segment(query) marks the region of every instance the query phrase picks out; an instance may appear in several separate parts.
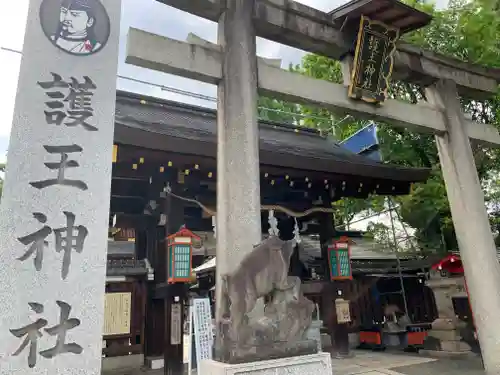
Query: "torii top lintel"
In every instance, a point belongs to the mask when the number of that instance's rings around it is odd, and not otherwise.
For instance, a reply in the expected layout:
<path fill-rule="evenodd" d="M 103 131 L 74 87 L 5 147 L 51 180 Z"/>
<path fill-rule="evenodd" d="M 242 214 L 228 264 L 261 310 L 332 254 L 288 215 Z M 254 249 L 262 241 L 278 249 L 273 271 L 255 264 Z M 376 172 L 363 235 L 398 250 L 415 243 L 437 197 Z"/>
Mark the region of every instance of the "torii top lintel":
<path fill-rule="evenodd" d="M 291 0 L 255 0 L 255 25 L 257 36 L 310 52 L 319 54 L 339 60 L 352 50 L 352 39 L 335 21 L 335 13 L 339 8 L 330 13 L 324 12 Z M 393 78 L 428 86 L 440 79 L 450 79 L 454 80 L 461 95 L 479 99 L 495 94 L 500 80 L 500 69 L 493 69 L 467 63 L 428 51 L 423 50 L 413 45 L 399 43 L 395 57 Z M 223 10 L 224 0 L 156 0 L 162 3 L 201 17 L 217 22 Z M 430 22 L 424 17 L 415 20 L 414 27 L 420 27 Z M 370 2 L 370 0 L 358 0 L 350 3 L 358 4 Z"/>
<path fill-rule="evenodd" d="M 331 20 L 338 29 L 347 30 L 352 29 L 356 33 L 359 26 L 359 21 L 361 16 L 367 17 L 371 20 L 382 22 L 391 27 L 399 29 L 399 35 L 413 31 L 423 27 L 429 24 L 433 17 L 430 15 L 405 4 L 397 0 L 352 0 L 328 13 L 331 18 Z"/>

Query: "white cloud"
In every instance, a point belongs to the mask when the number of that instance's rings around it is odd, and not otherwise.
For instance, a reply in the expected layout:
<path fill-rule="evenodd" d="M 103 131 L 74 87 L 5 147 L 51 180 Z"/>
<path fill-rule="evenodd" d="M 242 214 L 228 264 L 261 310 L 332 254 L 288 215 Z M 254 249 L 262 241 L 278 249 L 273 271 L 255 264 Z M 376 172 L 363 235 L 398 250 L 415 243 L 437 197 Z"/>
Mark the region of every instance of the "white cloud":
<path fill-rule="evenodd" d="M 134 27 L 158 34 L 182 40 L 191 32 L 211 41 L 216 42 L 217 27 L 215 23 L 193 16 L 162 4 L 154 0 L 122 0 L 121 41 L 119 75 L 130 77 L 161 85 L 169 86 L 188 91 L 215 97 L 216 93 L 215 87 L 202 83 L 148 70 L 125 64 L 125 39 L 129 27 Z M 11 126 L 20 61 L 20 55 L 0 50 L 2 89 L 0 95 L 1 110 L 0 115 L 0 162 L 5 161 L 5 153 Z M 28 0 L 17 0 L 10 3 L 9 12 L 3 12 L 0 24 L 0 46 L 16 50 L 22 50 L 28 6 Z M 120 79 L 117 85 L 119 89 L 204 106 L 213 107 L 214 103 L 167 92 L 158 87 Z M 281 58 L 285 67 L 290 63 L 299 63 L 304 53 L 296 49 L 258 38 L 258 54 L 266 57 Z M 301 0 L 300 2 L 324 11 L 328 11 L 346 2 L 345 0 Z M 448 0 L 438 0 L 443 2 Z"/>

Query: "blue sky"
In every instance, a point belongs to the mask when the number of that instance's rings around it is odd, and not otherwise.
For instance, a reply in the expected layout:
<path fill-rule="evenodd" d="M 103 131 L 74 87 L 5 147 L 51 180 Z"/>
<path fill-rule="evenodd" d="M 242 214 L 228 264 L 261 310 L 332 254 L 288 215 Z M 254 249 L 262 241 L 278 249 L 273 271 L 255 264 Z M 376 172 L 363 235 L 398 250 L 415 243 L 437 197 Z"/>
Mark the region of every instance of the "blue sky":
<path fill-rule="evenodd" d="M 121 39 L 121 45 L 119 61 L 119 75 L 211 96 L 216 96 L 216 90 L 214 86 L 162 73 L 155 72 L 125 64 L 125 39 L 129 27 L 133 27 L 184 41 L 190 31 L 204 38 L 216 42 L 216 24 L 193 16 L 164 5 L 154 0 L 122 0 Z M 0 72 L 2 87 L 0 91 L 0 163 L 5 160 L 9 140 L 20 62 L 20 55 L 0 49 L 0 60 L 2 68 Z M 29 0 L 18 0 L 10 3 L 9 12 L 2 12 L 0 22 L 0 47 L 18 50 L 22 49 Z M 203 106 L 212 107 L 214 103 L 166 92 L 160 88 L 139 83 L 118 79 L 117 88 L 124 90 Z M 279 58 L 283 59 L 283 66 L 288 66 L 289 62 L 298 63 L 304 53 L 296 49 L 258 38 L 258 54 L 265 57 Z M 348 1 L 342 0 L 300 0 L 300 2 L 324 11 L 330 10 Z M 438 0 L 438 4 L 443 5 L 446 0 Z"/>

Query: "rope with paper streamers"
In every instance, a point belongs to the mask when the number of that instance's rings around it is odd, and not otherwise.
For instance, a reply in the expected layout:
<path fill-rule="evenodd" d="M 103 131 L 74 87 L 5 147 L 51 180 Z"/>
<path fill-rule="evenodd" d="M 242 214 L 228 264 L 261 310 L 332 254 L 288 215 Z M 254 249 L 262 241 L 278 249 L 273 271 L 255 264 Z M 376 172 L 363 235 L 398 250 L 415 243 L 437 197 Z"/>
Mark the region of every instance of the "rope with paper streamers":
<path fill-rule="evenodd" d="M 291 217 L 297 218 L 304 217 L 316 212 L 325 213 L 334 213 L 334 210 L 330 208 L 322 208 L 320 207 L 312 208 L 302 212 L 297 212 L 278 205 L 261 205 L 261 210 L 265 211 L 268 210 L 280 211 L 285 213 Z M 167 185 L 165 192 L 173 198 L 198 205 L 201 209 L 214 218 L 217 212 L 210 209 L 200 202 L 195 199 L 184 197 L 176 194 L 171 191 L 171 187 Z M 374 278 L 369 283 L 362 286 L 356 295 L 352 296 L 354 300 L 358 299 L 370 292 L 372 287 L 376 285 L 377 281 L 383 277 L 379 276 Z M 296 231 L 294 239 L 299 243 L 300 234 L 298 232 L 298 226 L 294 231 Z M 385 272 L 389 274 L 389 271 Z"/>
<path fill-rule="evenodd" d="M 334 210 L 330 208 L 315 207 L 302 212 L 297 212 L 278 205 L 261 205 L 261 210 L 264 211 L 272 211 L 271 210 L 283 212 L 290 216 L 290 217 L 299 218 L 307 216 L 313 213 L 334 213 Z M 170 185 L 167 185 L 165 191 L 169 196 L 187 202 L 193 203 L 197 205 L 208 214 L 214 218 L 216 214 L 216 211 L 210 209 L 200 202 L 195 199 L 184 197 L 176 194 L 171 191 Z M 352 296 L 351 300 L 356 300 L 371 292 L 372 287 L 376 285 L 377 281 L 382 279 L 383 276 L 373 277 L 373 278 L 370 282 L 362 286 L 356 294 Z M 294 239 L 297 243 L 301 243 L 299 230 L 296 221 L 296 226 L 294 230 Z M 214 235 L 215 233 L 215 223 L 214 225 Z M 373 324 L 377 323 L 374 319 Z M 389 274 L 390 270 L 385 273 Z"/>
<path fill-rule="evenodd" d="M 287 214 L 288 216 L 296 218 L 300 218 L 308 216 L 314 213 L 329 213 L 333 214 L 335 211 L 331 208 L 317 207 L 311 208 L 305 211 L 301 212 L 294 211 L 284 207 L 277 205 L 261 205 L 261 211 L 266 211 L 270 210 L 279 211 Z M 208 214 L 211 216 L 215 216 L 216 212 L 195 199 L 184 197 L 176 194 L 172 192 L 170 187 L 168 185 L 165 193 L 175 198 L 186 202 L 193 203 L 197 205 Z"/>

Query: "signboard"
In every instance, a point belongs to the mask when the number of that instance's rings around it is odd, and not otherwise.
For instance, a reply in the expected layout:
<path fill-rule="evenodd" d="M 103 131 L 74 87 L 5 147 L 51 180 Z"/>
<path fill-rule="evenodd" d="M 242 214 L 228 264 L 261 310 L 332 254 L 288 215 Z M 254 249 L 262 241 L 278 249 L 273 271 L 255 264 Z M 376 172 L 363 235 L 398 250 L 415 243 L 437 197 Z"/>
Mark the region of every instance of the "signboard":
<path fill-rule="evenodd" d="M 334 241 L 332 245 L 328 247 L 328 255 L 330 270 L 331 280 L 335 280 L 352 279 L 352 273 L 350 257 L 350 252 L 349 239 L 346 237 L 342 237 L 338 240 Z"/>
<path fill-rule="evenodd" d="M 362 15 L 361 17 L 352 71 L 351 83 L 349 87 L 349 97 L 372 103 L 380 103 L 385 101 L 393 68 L 393 56 L 396 50 L 396 43 L 399 37 L 399 30 L 388 26 L 378 21 L 374 21 Z"/>
<path fill-rule="evenodd" d="M 131 316 L 131 306 L 132 294 L 130 293 L 106 293 L 105 297 L 104 318 L 104 329 L 103 335 L 105 336 L 130 334 Z"/>
<path fill-rule="evenodd" d="M 168 278 L 167 276 L 168 283 L 191 282 L 192 280 L 192 262 L 193 240 L 201 240 L 199 237 L 184 227 L 178 232 L 168 237 Z"/>
<path fill-rule="evenodd" d="M 182 313 L 181 304 L 177 303 L 171 304 L 171 336 L 170 341 L 171 345 L 180 345 L 182 342 Z"/>
<path fill-rule="evenodd" d="M 73 375 L 78 373 L 99 374 L 101 369 L 106 265 L 110 194 L 121 6 L 121 0 L 30 0 L 20 70 L 0 213 L 0 302 L 0 351 L 2 375 L 41 374 Z"/>
<path fill-rule="evenodd" d="M 208 359 L 212 359 L 213 335 L 214 333 L 212 325 L 212 320 L 210 302 L 209 298 L 197 298 L 192 300 L 192 305 L 190 311 L 190 332 L 194 334 L 194 347 L 190 348 L 195 351 L 195 365 L 190 355 L 189 360 L 188 373 L 191 374 L 191 370 L 193 366 L 197 368 L 198 375 L 202 375 L 200 372 L 200 367 L 199 365 L 202 360 Z"/>
<path fill-rule="evenodd" d="M 337 317 L 337 321 L 339 324 L 343 324 L 350 323 L 351 321 L 350 310 L 350 306 L 349 301 L 340 298 L 335 300 L 336 313 Z"/>

